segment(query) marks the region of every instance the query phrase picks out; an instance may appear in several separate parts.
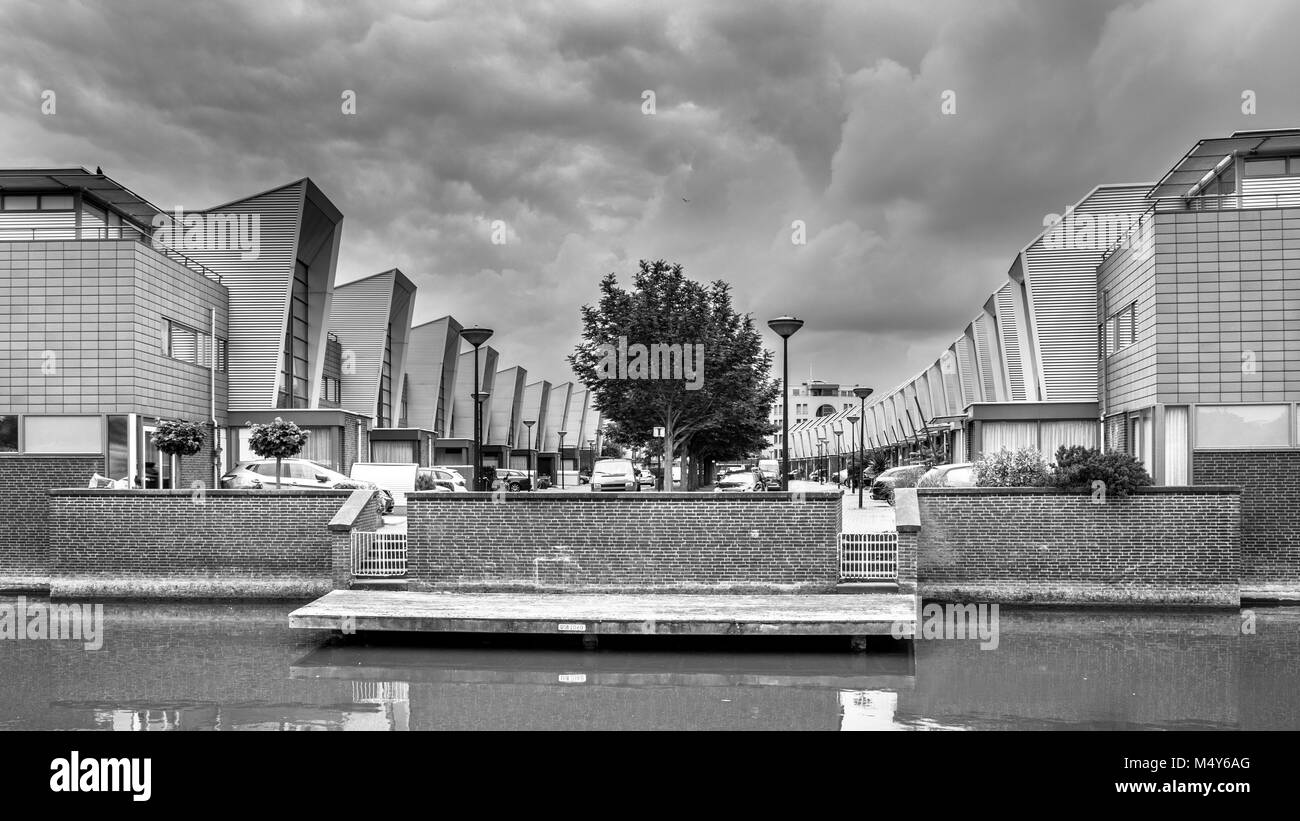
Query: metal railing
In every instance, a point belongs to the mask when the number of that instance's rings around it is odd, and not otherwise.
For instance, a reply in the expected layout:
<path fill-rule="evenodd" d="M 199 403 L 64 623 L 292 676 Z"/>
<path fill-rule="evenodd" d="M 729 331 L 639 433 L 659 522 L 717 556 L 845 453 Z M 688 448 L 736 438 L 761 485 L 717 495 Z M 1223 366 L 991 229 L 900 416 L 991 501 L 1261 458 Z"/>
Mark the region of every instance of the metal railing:
<path fill-rule="evenodd" d="M 170 247 L 155 245 L 149 235 L 129 226 L 105 226 L 76 228 L 59 226 L 25 227 L 6 227 L 0 224 L 0 241 L 66 241 L 89 240 L 100 241 L 133 240 L 151 248 L 190 270 L 218 283 L 222 280 L 218 273 Z"/>
<path fill-rule="evenodd" d="M 1156 205 L 1158 211 L 1192 211 L 1300 207 L 1300 192 L 1252 192 L 1226 195 L 1199 195 L 1186 200 L 1182 198 L 1159 200 Z"/>
<path fill-rule="evenodd" d="M 898 533 L 891 531 L 844 533 L 839 534 L 839 573 L 841 581 L 898 581 Z"/>
<path fill-rule="evenodd" d="M 399 531 L 351 531 L 351 568 L 353 577 L 396 577 L 405 576 L 407 572 L 407 533 Z"/>

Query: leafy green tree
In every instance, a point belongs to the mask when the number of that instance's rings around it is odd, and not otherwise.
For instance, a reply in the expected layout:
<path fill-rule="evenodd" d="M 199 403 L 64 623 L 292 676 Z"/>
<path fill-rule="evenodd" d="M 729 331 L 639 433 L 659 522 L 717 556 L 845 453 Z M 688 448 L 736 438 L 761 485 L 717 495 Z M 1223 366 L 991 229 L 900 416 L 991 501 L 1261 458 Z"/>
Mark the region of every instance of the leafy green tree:
<path fill-rule="evenodd" d="M 280 489 L 282 477 L 282 458 L 295 458 L 306 444 L 310 432 L 302 429 L 291 421 L 287 422 L 277 416 L 271 424 L 249 424 L 251 431 L 249 439 L 250 447 L 255 454 L 264 458 L 276 458 L 276 471 L 277 489 Z"/>
<path fill-rule="evenodd" d="M 705 284 L 687 278 L 680 264 L 642 260 L 628 290 L 621 288 L 613 272 L 601 279 L 599 304 L 582 306 L 583 338 L 568 359 L 578 379 L 592 391 L 601 416 L 620 425 L 623 437 L 644 443 L 651 441 L 654 427 L 664 427 L 663 464 L 669 467 L 680 449 L 685 463 L 692 439 L 712 432 L 708 447 L 721 451 L 747 448 L 752 438 L 750 429 L 766 424 L 768 409 L 780 392 L 770 376 L 772 353 L 765 349 L 751 316 L 739 314 L 733 309 L 729 285 L 721 281 Z M 680 346 L 682 367 L 668 374 L 662 346 Z M 729 446 L 728 426 L 741 441 Z M 642 356 L 640 346 L 651 349 L 650 357 Z M 660 346 L 661 356 L 656 359 L 653 346 Z"/>

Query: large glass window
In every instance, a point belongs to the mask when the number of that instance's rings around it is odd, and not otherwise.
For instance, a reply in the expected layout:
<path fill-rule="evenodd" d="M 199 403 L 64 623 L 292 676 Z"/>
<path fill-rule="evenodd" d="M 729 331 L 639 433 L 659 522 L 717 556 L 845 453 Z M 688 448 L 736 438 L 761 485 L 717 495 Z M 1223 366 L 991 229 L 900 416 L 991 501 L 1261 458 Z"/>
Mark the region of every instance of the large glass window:
<path fill-rule="evenodd" d="M 377 409 L 378 427 L 391 427 L 392 399 L 391 347 L 392 336 L 390 323 L 386 333 Z"/>
<path fill-rule="evenodd" d="M 18 448 L 18 417 L 15 415 L 0 415 L 0 452 L 17 452 Z"/>
<path fill-rule="evenodd" d="M 282 382 L 278 405 L 285 408 L 305 408 L 309 406 L 308 357 L 308 317 L 309 299 L 307 266 L 301 262 L 296 262 L 290 304 L 290 315 L 286 330 L 283 353 Z"/>
<path fill-rule="evenodd" d="M 129 475 L 129 432 L 128 427 L 129 417 L 125 415 L 109 415 L 107 419 L 107 434 L 108 447 L 107 474 L 113 478 L 120 479 Z"/>
<path fill-rule="evenodd" d="M 211 336 L 205 333 L 169 320 L 168 324 L 167 351 L 169 357 L 204 367 L 209 367 L 213 356 Z M 226 340 L 218 339 L 216 353 L 218 372 L 225 372 L 227 364 Z"/>
<path fill-rule="evenodd" d="M 1268 176 L 1281 176 L 1287 173 L 1287 162 L 1285 158 L 1273 158 L 1271 159 L 1262 159 L 1246 160 L 1244 169 L 1245 175 L 1249 177 Z"/>
<path fill-rule="evenodd" d="M 1195 418 L 1195 447 L 1204 449 L 1215 448 L 1270 448 L 1290 446 L 1289 405 L 1201 405 L 1196 407 Z"/>
<path fill-rule="evenodd" d="M 44 416 L 24 415 L 23 420 L 23 430 L 24 452 L 41 454 L 46 453 L 101 453 L 103 449 L 103 439 L 102 418 L 98 416 Z"/>

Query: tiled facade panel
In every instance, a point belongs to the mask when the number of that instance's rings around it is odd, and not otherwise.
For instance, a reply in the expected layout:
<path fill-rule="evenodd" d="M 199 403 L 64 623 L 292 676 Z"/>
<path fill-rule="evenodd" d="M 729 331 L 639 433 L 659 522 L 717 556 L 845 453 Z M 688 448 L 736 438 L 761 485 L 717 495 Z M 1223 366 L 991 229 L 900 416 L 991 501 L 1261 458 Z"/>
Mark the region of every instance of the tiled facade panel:
<path fill-rule="evenodd" d="M 734 592 L 761 590 L 780 592 L 823 592 L 833 589 L 838 580 L 838 537 L 842 514 L 839 494 L 809 494 L 803 504 L 771 493 L 752 499 L 733 494 L 719 499 L 710 494 L 511 494 L 504 503 L 493 503 L 491 494 L 419 494 L 408 495 L 408 579 L 412 589 L 521 589 Z"/>
<path fill-rule="evenodd" d="M 1193 459 L 1193 483 L 1198 484 L 1222 484 L 1239 485 L 1242 489 L 1242 585 L 1284 585 L 1294 590 L 1300 582 L 1300 480 L 1300 451 L 1208 451 L 1196 450 Z"/>
<path fill-rule="evenodd" d="M 226 292 L 221 284 L 175 264 L 137 244 L 135 302 L 135 392 L 140 412 L 176 416 L 191 421 L 204 421 L 211 417 L 211 371 L 206 367 L 168 357 L 168 321 L 174 321 L 204 333 L 211 334 L 210 308 L 216 311 L 216 338 L 228 339 Z M 215 408 L 218 425 L 226 425 L 227 373 L 217 372 L 215 383 Z"/>
<path fill-rule="evenodd" d="M 923 597 L 967 601 L 1058 603 L 1122 603 L 1238 605 L 1241 540 L 1241 498 L 1235 490 L 1206 489 L 1195 492 L 1137 492 L 1126 498 L 1110 497 L 1105 504 L 1094 504 L 1090 494 L 1014 489 L 927 489 L 918 490 L 921 526 L 917 562 L 918 584 Z"/>
<path fill-rule="evenodd" d="M 1159 401 L 1172 404 L 1194 402 L 1271 402 L 1300 400 L 1300 209 L 1210 211 L 1159 215 L 1157 226 L 1158 358 Z"/>
<path fill-rule="evenodd" d="M 0 458 L 0 517 L 4 518 L 0 531 L 0 588 L 23 582 L 44 584 L 48 579 L 49 569 L 48 534 L 49 488 L 68 487 L 85 487 L 94 473 L 103 471 L 103 460 L 97 457 L 77 456 L 70 457 L 6 455 Z"/>
<path fill-rule="evenodd" d="M 168 317 L 202 330 L 208 329 L 207 307 L 218 307 L 218 336 L 224 336 L 224 294 L 220 285 L 171 262 L 143 244 L 127 241 L 0 242 L 0 382 L 6 388 L 0 395 L 0 412 L 35 413 L 140 413 L 197 420 L 208 419 L 208 369 L 166 357 Z M 225 378 L 218 374 L 218 419 L 225 414 Z"/>
<path fill-rule="evenodd" d="M 137 330 L 134 297 L 135 242 L 68 242 L 0 242 L 0 386 L 0 412 L 37 413 L 93 413 L 134 411 L 134 337 Z"/>
<path fill-rule="evenodd" d="M 1156 284 L 1155 240 L 1150 230 L 1134 231 L 1127 245 L 1110 255 L 1098 268 L 1098 293 L 1108 292 L 1104 312 L 1102 301 L 1099 296 L 1097 321 L 1099 325 L 1107 318 L 1103 313 L 1113 315 L 1136 302 L 1136 333 L 1134 343 L 1116 351 L 1104 361 L 1105 407 L 1108 412 L 1123 412 L 1147 407 L 1154 403 L 1157 395 L 1156 344 L 1156 327 L 1159 308 Z"/>

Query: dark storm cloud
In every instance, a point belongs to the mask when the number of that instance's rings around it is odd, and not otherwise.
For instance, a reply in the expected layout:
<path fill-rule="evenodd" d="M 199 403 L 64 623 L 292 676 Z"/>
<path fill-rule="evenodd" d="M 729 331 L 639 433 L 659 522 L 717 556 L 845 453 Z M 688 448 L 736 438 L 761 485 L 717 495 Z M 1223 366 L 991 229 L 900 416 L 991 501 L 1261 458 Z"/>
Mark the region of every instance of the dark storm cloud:
<path fill-rule="evenodd" d="M 563 357 L 577 338 L 577 308 L 607 271 L 629 273 L 641 257 L 681 260 L 695 278 L 730 280 L 739 306 L 761 319 L 790 310 L 806 319 L 792 373 L 891 386 L 932 361 L 1002 281 L 1015 253 L 1039 231 L 1044 213 L 1062 211 L 1098 183 L 1153 180 L 1199 137 L 1300 122 L 1300 104 L 1291 90 L 1297 13 L 1285 4 L 1251 3 L 1248 14 L 1214 3 L 902 2 L 201 4 L 8 2 L 0 12 L 0 68 L 11 87 L 0 99 L 0 145 L 9 166 L 96 165 L 159 204 L 204 207 L 310 175 L 346 213 L 341 279 L 399 266 L 420 285 L 417 321 L 452 312 L 464 322 L 497 325 L 503 365 L 519 362 L 538 378 L 566 379 Z M 1258 118 L 1239 111 L 1243 88 L 1260 95 Z M 58 92 L 58 115 L 40 116 L 41 90 Z M 340 94 L 356 91 L 358 115 L 342 116 Z M 506 246 L 489 242 L 495 219 L 509 226 Z M 955 91 L 957 115 L 940 114 L 940 94 Z M 807 245 L 790 243 L 795 220 L 807 225 Z M 656 94 L 656 114 L 641 114 L 645 89 Z"/>

